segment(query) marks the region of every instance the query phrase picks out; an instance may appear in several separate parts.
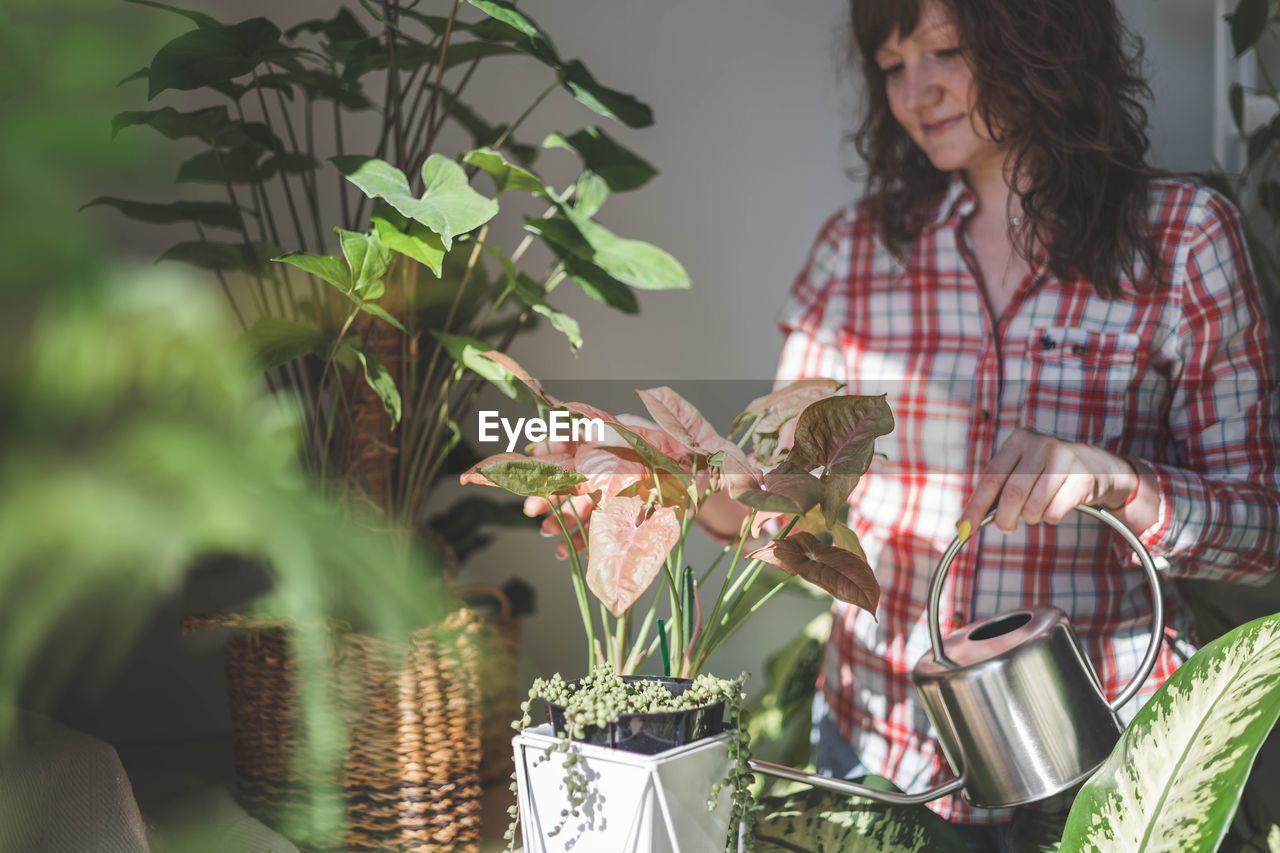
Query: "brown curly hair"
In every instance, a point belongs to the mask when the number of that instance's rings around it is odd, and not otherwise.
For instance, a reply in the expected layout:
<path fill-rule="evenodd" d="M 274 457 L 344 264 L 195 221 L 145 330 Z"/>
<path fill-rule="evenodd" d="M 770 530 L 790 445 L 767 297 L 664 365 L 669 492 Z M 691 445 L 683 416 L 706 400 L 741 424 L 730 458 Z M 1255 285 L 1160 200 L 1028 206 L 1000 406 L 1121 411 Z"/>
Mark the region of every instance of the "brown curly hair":
<path fill-rule="evenodd" d="M 1141 73 L 1142 45 L 1123 25 L 1112 0 L 941 0 L 952 13 L 963 54 L 973 73 L 977 91 L 976 115 L 990 128 L 993 140 L 1010 148 L 1009 174 L 1015 177 L 1027 226 L 1015 234 L 1017 250 L 1028 260 L 1037 244 L 1047 247 L 1049 270 L 1062 281 L 1080 274 L 1102 297 L 1116 297 L 1121 273 L 1143 288 L 1158 276 L 1159 253 L 1146 222 L 1149 181 L 1160 174 L 1145 162 L 1149 144 L 1144 103 L 1151 93 Z M 906 35 L 915 29 L 925 0 L 851 0 L 852 52 L 860 60 L 866 83 L 866 113 L 853 138 L 869 169 L 865 208 L 879 225 L 886 247 L 903 259 L 950 179 L 929 161 L 891 114 L 883 74 L 873 56 L 895 30 Z M 1138 259 L 1147 273 L 1139 282 Z"/>

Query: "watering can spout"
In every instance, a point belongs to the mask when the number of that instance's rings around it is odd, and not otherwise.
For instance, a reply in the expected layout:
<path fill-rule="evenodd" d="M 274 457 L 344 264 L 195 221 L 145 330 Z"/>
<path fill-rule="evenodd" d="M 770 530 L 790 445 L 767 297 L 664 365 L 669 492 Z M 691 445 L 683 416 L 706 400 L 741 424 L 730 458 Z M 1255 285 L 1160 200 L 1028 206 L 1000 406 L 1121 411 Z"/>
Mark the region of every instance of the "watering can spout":
<path fill-rule="evenodd" d="M 845 780 L 799 770 L 790 767 L 752 759 L 749 764 L 752 771 L 831 790 L 840 793 L 859 796 L 894 805 L 918 805 L 959 791 L 964 787 L 965 781 L 963 774 L 939 786 L 917 794 L 907 794 L 879 789 Z"/>

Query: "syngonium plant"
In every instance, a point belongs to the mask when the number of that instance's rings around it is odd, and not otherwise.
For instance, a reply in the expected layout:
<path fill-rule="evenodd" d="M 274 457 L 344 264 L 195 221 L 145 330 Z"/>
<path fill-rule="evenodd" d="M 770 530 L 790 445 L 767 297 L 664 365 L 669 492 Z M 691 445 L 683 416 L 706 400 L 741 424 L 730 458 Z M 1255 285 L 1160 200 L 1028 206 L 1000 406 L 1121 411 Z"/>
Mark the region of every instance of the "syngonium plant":
<path fill-rule="evenodd" d="M 542 145 L 576 154 L 578 176 L 557 189 L 532 170 L 537 150 L 514 135 L 543 99 L 562 88 L 596 114 L 637 129 L 653 122 L 647 105 L 599 83 L 578 60 L 564 58 L 532 16 L 503 0 L 456 2 L 362 2 L 362 17 L 343 7 L 330 19 L 308 19 L 283 30 L 263 16 L 233 24 L 149 0 L 130 0 L 183 15 L 196 26 L 160 48 L 149 65 L 124 81 L 146 81 L 149 99 L 180 92 L 207 96 L 213 105 L 186 111 L 170 106 L 120 113 L 112 129 L 146 126 L 194 150 L 178 170 L 177 183 L 213 189 L 180 201 L 149 202 L 103 196 L 92 201 L 149 223 L 189 225 L 196 239 L 179 242 L 160 257 L 196 265 L 216 275 L 270 384 L 297 402 L 303 460 L 328 491 L 352 498 L 381 516 L 381 527 L 423 533 L 461 555 L 485 541 L 480 525 L 523 518 L 515 506 L 470 498 L 462 512 L 424 518 L 424 505 L 445 469 L 460 470 L 476 458 L 463 443 L 459 427 L 484 381 L 472 372 L 482 352 L 508 350 L 516 336 L 542 319 L 565 336 L 575 353 L 583 341 L 577 321 L 551 305 L 552 292 L 565 281 L 623 313 L 637 312 L 634 289 L 687 288 L 688 278 L 679 263 L 658 247 L 617 236 L 593 219 L 609 195 L 644 186 L 656 170 L 597 127 L 586 124 L 548 135 Z M 467 103 L 480 62 L 507 62 L 524 79 L 541 70 L 547 85 L 520 115 L 495 125 Z M 502 210 L 520 218 L 522 206 L 541 214 L 523 216 L 524 238 L 511 250 L 491 240 L 491 227 Z M 532 272 L 521 268 L 534 241 L 545 243 L 553 260 Z M 354 153 L 347 142 L 359 128 L 378 130 L 373 149 Z M 445 139 L 467 138 L 470 145 L 441 150 Z"/>
<path fill-rule="evenodd" d="M 666 386 L 637 392 L 652 420 L 609 413 L 587 404 L 557 400 L 509 356 L 486 352 L 495 380 L 516 387 L 545 410 L 566 411 L 571 418 L 593 419 L 608 427 L 602 435 L 533 446 L 528 453 L 505 452 L 482 460 L 461 476 L 461 482 L 498 486 L 521 496 L 545 499 L 564 535 L 576 599 L 586 635 L 590 670 L 601 665 L 621 674 L 635 674 L 659 650 L 670 674 L 688 677 L 698 674 L 716 650 L 794 575 L 842 599 L 874 613 L 880 588 L 853 531 L 838 519 L 849 495 L 872 460 L 874 439 L 893 430 L 893 419 L 883 396 L 841 395 L 839 382 L 825 379 L 799 380 L 752 402 L 734 422 L 725 438 L 691 403 Z M 712 499 L 738 502 L 747 521 L 709 566 L 699 573 L 685 563 L 685 543 L 699 513 Z M 657 580 L 667 590 L 668 618 L 654 625 L 661 594 L 653 595 L 637 629 L 632 622 L 632 608 Z M 771 521 L 782 527 L 766 545 L 748 552 L 746 546 Z M 598 624 L 587 593 L 600 602 Z M 711 577 L 727 556 L 729 562 L 718 580 Z M 769 564 L 782 570 L 782 577 L 764 573 Z M 753 453 L 743 450 L 750 439 Z"/>

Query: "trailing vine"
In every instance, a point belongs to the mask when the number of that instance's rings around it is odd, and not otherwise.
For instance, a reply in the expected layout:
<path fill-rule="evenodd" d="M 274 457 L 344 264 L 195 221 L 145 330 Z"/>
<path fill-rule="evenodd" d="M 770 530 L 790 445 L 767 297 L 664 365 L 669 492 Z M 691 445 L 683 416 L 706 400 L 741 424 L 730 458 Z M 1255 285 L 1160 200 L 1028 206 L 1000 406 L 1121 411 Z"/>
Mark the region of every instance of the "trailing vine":
<path fill-rule="evenodd" d="M 512 727 L 520 731 L 532 725 L 530 710 L 535 699 L 564 708 L 565 730 L 560 739 L 539 757 L 538 762 L 548 760 L 555 751 L 564 755 L 565 787 L 569 806 L 560 812 L 560 821 L 547 835 L 556 836 L 571 818 L 580 817 L 590 789 L 581 752 L 571 748 L 574 740 L 584 740 L 588 726 L 603 727 L 616 723 L 623 714 L 660 713 L 693 710 L 724 701 L 732 736 L 727 745 L 732 767 L 725 778 L 713 783 L 706 807 L 713 812 L 726 785 L 731 786 L 731 809 L 725 850 L 737 850 L 740 823 L 744 826 L 744 849 L 750 849 L 750 821 L 755 803 L 750 788 L 754 780 L 750 770 L 750 736 L 745 724 L 744 693 L 745 673 L 734 679 L 722 679 L 707 674 L 699 675 L 682 693 L 672 693 L 660 680 L 626 680 L 614 671 L 601 667 L 580 680 L 566 682 L 558 673 L 547 679 L 536 679 L 521 707 L 521 717 Z M 518 803 L 509 808 L 510 823 L 505 836 L 508 853 L 514 853 L 519 820 Z M 512 793 L 518 789 L 513 773 Z"/>

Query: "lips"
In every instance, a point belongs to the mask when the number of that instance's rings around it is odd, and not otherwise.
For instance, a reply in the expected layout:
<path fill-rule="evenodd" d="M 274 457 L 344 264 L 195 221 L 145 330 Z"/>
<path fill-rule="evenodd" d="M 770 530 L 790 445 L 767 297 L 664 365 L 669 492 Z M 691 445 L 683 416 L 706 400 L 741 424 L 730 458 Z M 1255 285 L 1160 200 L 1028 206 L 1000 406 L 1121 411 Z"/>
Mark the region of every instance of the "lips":
<path fill-rule="evenodd" d="M 926 135 L 936 135 L 947 131 L 959 124 L 963 120 L 964 116 L 960 115 L 932 122 L 922 123 L 922 129 Z"/>

